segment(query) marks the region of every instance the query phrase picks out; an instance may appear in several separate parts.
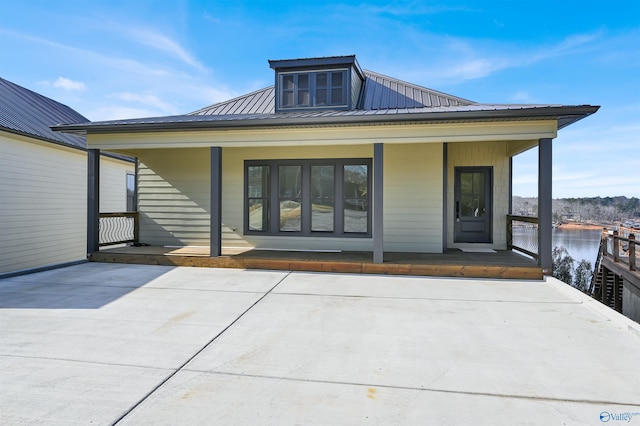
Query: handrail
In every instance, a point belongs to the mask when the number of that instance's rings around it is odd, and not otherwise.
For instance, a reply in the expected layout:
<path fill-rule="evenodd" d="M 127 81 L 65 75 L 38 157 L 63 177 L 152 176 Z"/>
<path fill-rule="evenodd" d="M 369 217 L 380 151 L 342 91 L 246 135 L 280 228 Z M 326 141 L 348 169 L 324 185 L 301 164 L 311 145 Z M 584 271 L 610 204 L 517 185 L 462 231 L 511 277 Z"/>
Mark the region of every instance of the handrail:
<path fill-rule="evenodd" d="M 539 222 L 537 217 L 530 216 L 510 215 L 507 215 L 507 249 L 512 250 L 514 249 L 530 256 L 537 260 L 539 258 L 539 254 L 537 251 L 537 226 Z M 531 228 L 535 228 L 534 236 L 533 241 L 529 242 L 531 246 L 535 246 L 536 251 L 531 250 L 515 243 L 513 237 L 513 222 L 522 222 L 534 224 Z"/>
<path fill-rule="evenodd" d="M 111 213 L 100 213 L 99 230 L 99 245 L 103 246 L 130 243 L 139 243 L 139 212 L 113 212 Z"/>
<path fill-rule="evenodd" d="M 609 257 L 613 256 L 613 262 L 627 265 L 630 271 L 636 271 L 637 262 L 636 253 L 640 253 L 640 251 L 637 251 L 637 246 L 640 245 L 640 241 L 636 240 L 635 234 L 630 233 L 628 237 L 619 236 L 619 231 L 615 230 L 612 234 L 607 233 L 605 228 L 602 234 L 602 238 L 605 242 L 603 249 L 603 257 Z M 609 241 L 611 241 L 612 253 L 608 253 Z M 621 256 L 621 254 L 627 253 L 627 256 Z M 626 250 L 624 242 L 626 244 Z"/>

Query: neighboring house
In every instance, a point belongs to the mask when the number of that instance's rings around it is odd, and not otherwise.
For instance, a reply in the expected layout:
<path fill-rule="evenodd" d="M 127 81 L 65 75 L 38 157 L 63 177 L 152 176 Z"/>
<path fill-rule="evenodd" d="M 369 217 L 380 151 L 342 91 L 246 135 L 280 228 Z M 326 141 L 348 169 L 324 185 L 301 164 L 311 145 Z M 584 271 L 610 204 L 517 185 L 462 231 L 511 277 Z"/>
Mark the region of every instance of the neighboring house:
<path fill-rule="evenodd" d="M 50 126 L 62 123 L 88 122 L 86 118 L 67 106 L 8 81 L 0 78 L 0 275 L 85 260 L 87 256 L 87 155 L 85 137 L 51 131 Z M 127 181 L 135 177 L 135 161 L 130 159 L 103 156 L 101 171 L 100 201 L 103 211 L 123 212 L 127 210 Z"/>
<path fill-rule="evenodd" d="M 102 150 L 139 158 L 139 183 L 140 241 L 153 245 L 211 245 L 211 256 L 219 256 L 223 246 L 299 250 L 372 251 L 374 262 L 382 262 L 385 252 L 442 253 L 455 248 L 507 249 L 507 216 L 510 212 L 512 157 L 537 146 L 540 154 L 539 213 L 541 267 L 551 269 L 551 183 L 552 141 L 557 131 L 597 111 L 596 106 L 485 104 L 477 103 L 361 69 L 354 55 L 334 57 L 268 61 L 275 74 L 275 85 L 186 115 L 65 125 L 54 130 L 85 135 L 93 161 L 90 168 L 101 169 L 97 154 Z M 88 244 L 98 250 L 95 223 Z"/>

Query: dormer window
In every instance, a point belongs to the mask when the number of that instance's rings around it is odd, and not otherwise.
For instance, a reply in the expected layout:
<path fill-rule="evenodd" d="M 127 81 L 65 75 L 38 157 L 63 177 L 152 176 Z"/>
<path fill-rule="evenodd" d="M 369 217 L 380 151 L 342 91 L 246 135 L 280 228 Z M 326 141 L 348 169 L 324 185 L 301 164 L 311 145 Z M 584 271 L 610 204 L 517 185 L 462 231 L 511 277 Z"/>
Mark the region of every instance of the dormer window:
<path fill-rule="evenodd" d="M 347 69 L 343 70 L 335 70 L 319 72 L 289 73 L 281 73 L 279 77 L 280 79 L 280 109 L 291 109 L 315 107 L 348 107 L 346 84 L 347 78 Z"/>
<path fill-rule="evenodd" d="M 353 55 L 336 57 L 269 61 L 271 66 L 276 72 L 276 112 L 313 109 L 354 109 L 358 102 L 358 98 L 364 79 L 364 75 Z"/>

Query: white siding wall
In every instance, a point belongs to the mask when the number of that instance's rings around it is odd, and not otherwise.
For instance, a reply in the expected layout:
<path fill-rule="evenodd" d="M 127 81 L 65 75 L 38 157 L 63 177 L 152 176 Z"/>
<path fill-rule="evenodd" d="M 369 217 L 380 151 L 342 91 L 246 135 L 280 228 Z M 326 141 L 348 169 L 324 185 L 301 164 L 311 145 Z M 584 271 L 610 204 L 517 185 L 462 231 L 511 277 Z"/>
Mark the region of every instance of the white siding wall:
<path fill-rule="evenodd" d="M 462 247 L 466 244 L 453 244 L 454 234 L 454 168 L 460 166 L 493 166 L 493 243 L 485 246 L 497 249 L 506 249 L 506 216 L 509 211 L 509 158 L 507 154 L 508 142 L 478 142 L 474 143 L 448 143 L 448 161 L 449 165 L 448 176 L 448 210 L 449 214 L 448 223 L 448 247 Z"/>
<path fill-rule="evenodd" d="M 86 258 L 87 177 L 87 156 L 86 152 L 7 133 L 0 131 L 0 274 L 82 260 Z M 105 168 L 101 183 L 101 204 L 122 211 L 126 205 L 126 170 L 134 170 L 133 164 L 115 160 L 105 161 L 103 156 L 101 165 Z"/>
<path fill-rule="evenodd" d="M 443 237 L 442 215 L 443 207 L 443 148 L 442 144 L 389 144 L 384 147 L 385 168 L 384 173 L 384 243 L 385 251 L 407 252 L 424 252 L 441 253 Z"/>
<path fill-rule="evenodd" d="M 8 272 L 86 259 L 86 153 L 82 151 L 56 147 L 51 144 L 31 142 L 27 139 L 0 132 L 0 273 Z"/>

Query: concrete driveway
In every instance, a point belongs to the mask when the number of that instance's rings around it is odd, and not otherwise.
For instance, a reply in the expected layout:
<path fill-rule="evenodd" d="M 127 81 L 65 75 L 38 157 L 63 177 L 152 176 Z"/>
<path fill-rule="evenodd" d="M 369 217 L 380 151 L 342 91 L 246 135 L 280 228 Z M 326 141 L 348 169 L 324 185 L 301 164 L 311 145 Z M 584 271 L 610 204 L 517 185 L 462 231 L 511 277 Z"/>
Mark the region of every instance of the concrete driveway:
<path fill-rule="evenodd" d="M 640 326 L 554 279 L 525 282 L 278 272 L 88 263 L 76 266 L 0 280 L 0 424 L 169 424 L 329 424 L 602 424 L 640 424 Z"/>

